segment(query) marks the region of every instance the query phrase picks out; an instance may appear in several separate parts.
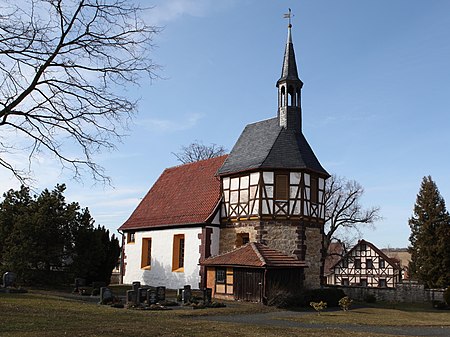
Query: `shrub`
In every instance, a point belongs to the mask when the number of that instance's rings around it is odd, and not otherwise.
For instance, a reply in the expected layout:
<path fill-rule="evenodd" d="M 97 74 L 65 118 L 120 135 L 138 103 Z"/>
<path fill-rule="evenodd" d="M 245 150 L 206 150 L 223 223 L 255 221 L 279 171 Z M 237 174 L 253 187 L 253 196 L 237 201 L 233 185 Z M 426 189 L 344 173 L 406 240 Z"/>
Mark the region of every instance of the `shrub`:
<path fill-rule="evenodd" d="M 344 312 L 348 311 L 352 303 L 353 302 L 351 298 L 347 296 L 345 296 L 339 300 L 339 305 Z"/>
<path fill-rule="evenodd" d="M 346 295 L 342 289 L 334 288 L 313 289 L 294 292 L 290 292 L 275 285 L 269 291 L 267 300 L 265 304 L 271 306 L 275 306 L 279 308 L 308 307 L 311 302 L 318 302 L 322 301 L 326 303 L 328 307 L 339 307 L 339 300 L 346 296 Z"/>
<path fill-rule="evenodd" d="M 447 307 L 446 303 L 441 301 L 435 300 L 431 302 L 433 303 L 432 304 L 433 308 L 441 310 L 447 309 Z"/>
<path fill-rule="evenodd" d="M 443 296 L 444 300 L 447 304 L 449 307 L 450 305 L 450 285 L 444 292 Z"/>
<path fill-rule="evenodd" d="M 277 283 L 271 285 L 269 289 L 267 298 L 265 303 L 269 306 L 274 306 L 278 308 L 288 308 L 306 306 L 304 298 L 304 294 L 299 292 L 291 292 L 282 287 Z"/>
<path fill-rule="evenodd" d="M 307 291 L 305 295 L 306 303 L 313 302 L 323 301 L 327 303 L 329 307 L 338 307 L 340 299 L 346 296 L 343 290 L 338 288 L 325 288 L 321 289 L 314 289 Z"/>
<path fill-rule="evenodd" d="M 327 303 L 322 301 L 318 302 L 310 302 L 310 306 L 312 306 L 317 312 L 319 316 L 321 312 L 322 311 L 327 308 Z"/>

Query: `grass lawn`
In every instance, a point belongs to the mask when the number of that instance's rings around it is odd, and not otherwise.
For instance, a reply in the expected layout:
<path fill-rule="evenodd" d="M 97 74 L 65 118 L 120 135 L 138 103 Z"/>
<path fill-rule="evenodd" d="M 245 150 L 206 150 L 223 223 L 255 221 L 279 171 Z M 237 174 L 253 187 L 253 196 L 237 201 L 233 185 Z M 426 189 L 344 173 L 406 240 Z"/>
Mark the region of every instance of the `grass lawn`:
<path fill-rule="evenodd" d="M 376 326 L 412 326 L 416 327 L 431 326 L 450 326 L 450 311 L 426 310 L 420 310 L 419 307 L 411 307 L 406 306 L 403 308 L 399 304 L 398 309 L 392 309 L 380 307 L 359 308 L 351 310 L 347 312 L 339 311 L 326 311 L 321 313 L 321 315 L 300 315 L 294 318 L 289 318 L 289 320 L 305 323 L 322 324 L 350 324 Z"/>
<path fill-rule="evenodd" d="M 331 336 L 367 337 L 372 336 L 391 336 L 387 335 L 346 331 L 335 328 L 317 328 L 311 329 L 275 326 L 260 326 L 253 324 L 207 321 L 199 318 L 206 316 L 223 315 L 236 316 L 249 313 L 277 312 L 275 309 L 255 304 L 230 302 L 226 308 L 195 310 L 185 308 L 167 311 L 148 311 L 117 309 L 60 295 L 55 292 L 42 291 L 23 294 L 0 294 L 0 337 L 53 336 L 164 336 Z M 310 322 L 338 323 L 343 322 L 374 325 L 378 320 L 390 317 L 392 324 L 422 324 L 426 320 L 428 324 L 442 324 L 446 317 L 446 325 L 450 322 L 449 312 L 403 312 L 390 309 L 368 308 L 351 311 L 346 314 L 338 312 L 326 312 L 320 316 L 309 314 L 299 315 Z"/>

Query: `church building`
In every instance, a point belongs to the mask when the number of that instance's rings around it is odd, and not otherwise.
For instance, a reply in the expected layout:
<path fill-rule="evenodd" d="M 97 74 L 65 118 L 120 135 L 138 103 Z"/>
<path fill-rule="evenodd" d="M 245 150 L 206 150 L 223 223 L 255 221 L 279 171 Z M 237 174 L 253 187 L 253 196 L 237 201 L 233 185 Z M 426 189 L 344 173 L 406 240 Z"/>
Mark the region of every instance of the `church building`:
<path fill-rule="evenodd" d="M 289 289 L 302 287 L 317 288 L 323 283 L 323 242 L 325 182 L 329 175 L 317 159 L 302 132 L 301 92 L 303 84 L 298 75 L 290 23 L 281 74 L 277 82 L 278 106 L 276 117 L 246 126 L 229 155 L 214 158 L 170 168 L 165 170 L 129 218 L 119 229 L 123 234 L 123 283 L 136 281 L 153 286 L 164 285 L 170 288 L 180 288 L 188 283 L 194 288 L 212 287 L 215 297 L 261 301 L 267 298 L 271 286 L 281 286 Z"/>

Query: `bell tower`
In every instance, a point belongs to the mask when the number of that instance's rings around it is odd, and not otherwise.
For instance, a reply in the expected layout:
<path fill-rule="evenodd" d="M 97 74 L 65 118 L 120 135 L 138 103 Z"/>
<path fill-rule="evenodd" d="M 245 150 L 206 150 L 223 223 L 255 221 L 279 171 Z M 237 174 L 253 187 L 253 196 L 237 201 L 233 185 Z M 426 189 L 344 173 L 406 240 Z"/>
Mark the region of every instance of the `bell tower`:
<path fill-rule="evenodd" d="M 309 287 L 318 287 L 323 273 L 323 231 L 325 219 L 325 180 L 330 176 L 318 160 L 302 132 L 301 90 L 303 85 L 298 74 L 291 32 L 291 10 L 284 18 L 289 18 L 288 33 L 281 74 L 276 84 L 278 95 L 278 103 L 277 116 L 272 118 L 247 125 L 227 158 L 218 172 L 222 182 L 222 195 L 221 224 L 219 253 L 231 251 L 247 241 L 261 243 L 306 263 L 308 267 L 299 283 Z"/>
<path fill-rule="evenodd" d="M 291 16 L 291 12 L 289 8 L 289 13 L 284 16 L 289 19 L 288 30 L 288 36 L 286 44 L 283 63 L 281 76 L 276 85 L 278 89 L 278 114 L 279 126 L 294 131 L 301 132 L 302 128 L 301 107 L 301 91 L 303 83 L 298 76 L 296 61 L 291 32 L 292 25 L 290 21 Z"/>

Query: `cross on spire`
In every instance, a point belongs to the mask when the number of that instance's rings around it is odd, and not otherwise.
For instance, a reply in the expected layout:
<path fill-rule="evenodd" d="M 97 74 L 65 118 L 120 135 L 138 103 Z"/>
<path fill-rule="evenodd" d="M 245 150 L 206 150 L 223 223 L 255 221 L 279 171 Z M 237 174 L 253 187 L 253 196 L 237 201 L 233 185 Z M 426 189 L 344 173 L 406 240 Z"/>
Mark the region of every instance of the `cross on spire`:
<path fill-rule="evenodd" d="M 284 14 L 283 17 L 283 18 L 287 18 L 288 20 L 288 24 L 289 22 L 288 27 L 290 28 L 292 27 L 291 20 L 291 18 L 295 16 L 296 15 L 292 14 L 290 7 L 288 10 L 289 12 Z"/>

